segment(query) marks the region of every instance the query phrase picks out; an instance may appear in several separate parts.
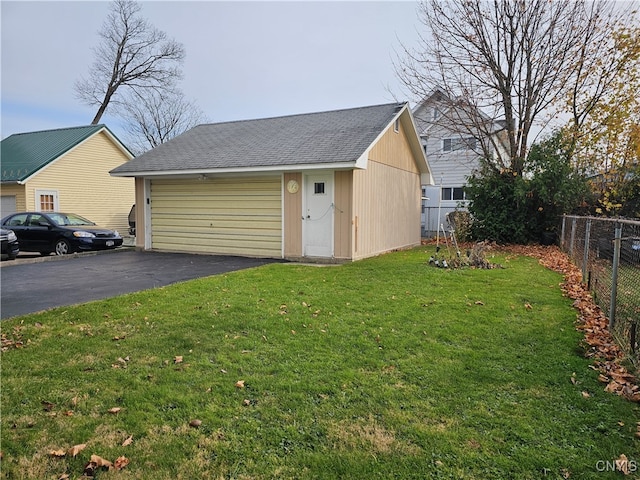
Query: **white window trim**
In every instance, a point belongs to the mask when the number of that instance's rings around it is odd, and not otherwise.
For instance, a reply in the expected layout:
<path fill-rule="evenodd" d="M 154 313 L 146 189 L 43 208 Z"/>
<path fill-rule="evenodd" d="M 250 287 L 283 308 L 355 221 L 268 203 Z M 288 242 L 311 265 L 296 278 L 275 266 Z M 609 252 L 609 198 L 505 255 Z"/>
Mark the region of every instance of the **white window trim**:
<path fill-rule="evenodd" d="M 53 190 L 35 189 L 34 200 L 34 211 L 38 211 L 38 212 L 42 211 L 40 206 L 41 204 L 40 197 L 44 195 L 52 195 L 54 200 L 54 211 L 59 211 L 59 194 L 57 190 Z"/>
<path fill-rule="evenodd" d="M 459 151 L 472 151 L 475 149 L 470 147 L 470 141 L 477 142 L 476 137 L 469 136 L 467 137 L 448 137 L 442 138 L 442 152 L 449 153 Z M 445 141 L 450 141 L 451 146 L 449 150 L 445 149 Z"/>
<path fill-rule="evenodd" d="M 466 197 L 465 185 L 461 186 L 441 186 L 440 195 L 440 200 L 443 202 L 463 202 L 465 203 L 469 201 Z M 462 189 L 463 199 L 453 199 L 455 189 Z M 451 198 L 444 199 L 443 196 L 445 189 L 449 189 L 451 194 Z"/>

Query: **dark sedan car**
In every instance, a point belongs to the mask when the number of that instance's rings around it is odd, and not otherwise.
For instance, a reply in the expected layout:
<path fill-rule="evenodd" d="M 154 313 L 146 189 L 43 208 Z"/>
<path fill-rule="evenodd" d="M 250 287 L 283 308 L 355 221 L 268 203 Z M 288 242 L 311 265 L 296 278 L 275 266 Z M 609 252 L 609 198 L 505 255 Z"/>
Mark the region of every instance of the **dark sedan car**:
<path fill-rule="evenodd" d="M 15 259 L 19 252 L 19 245 L 16 234 L 12 230 L 8 230 L 4 229 L 0 229 L 1 255 L 1 259 Z"/>
<path fill-rule="evenodd" d="M 20 250 L 36 252 L 47 255 L 54 251 L 56 255 L 63 255 L 78 251 L 111 249 L 122 245 L 123 240 L 118 232 L 96 226 L 94 223 L 76 214 L 52 212 L 25 212 L 9 215 L 2 220 L 2 226 L 14 231 L 20 243 Z"/>

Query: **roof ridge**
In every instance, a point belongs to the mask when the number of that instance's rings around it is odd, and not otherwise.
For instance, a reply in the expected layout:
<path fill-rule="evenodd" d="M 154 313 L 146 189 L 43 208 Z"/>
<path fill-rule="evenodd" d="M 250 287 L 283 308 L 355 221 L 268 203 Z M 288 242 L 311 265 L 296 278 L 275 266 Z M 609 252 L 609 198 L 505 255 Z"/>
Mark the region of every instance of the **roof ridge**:
<path fill-rule="evenodd" d="M 107 128 L 105 124 L 97 124 L 93 125 L 89 125 L 83 125 L 71 127 L 65 127 L 48 129 L 24 132 L 15 133 L 9 136 L 29 135 L 32 134 L 54 132 L 69 130 L 72 130 L 84 128 Z"/>
<path fill-rule="evenodd" d="M 407 104 L 409 101 L 403 101 L 401 102 L 392 102 L 374 105 L 368 105 L 356 107 L 341 108 L 330 110 L 315 112 L 300 113 L 294 114 L 281 115 L 269 117 L 264 117 L 249 119 L 244 119 L 215 122 L 210 122 L 197 125 L 196 127 L 214 125 L 220 125 L 238 123 L 257 121 L 281 119 L 326 114 L 368 109 L 384 107 L 395 105 L 400 108 Z"/>

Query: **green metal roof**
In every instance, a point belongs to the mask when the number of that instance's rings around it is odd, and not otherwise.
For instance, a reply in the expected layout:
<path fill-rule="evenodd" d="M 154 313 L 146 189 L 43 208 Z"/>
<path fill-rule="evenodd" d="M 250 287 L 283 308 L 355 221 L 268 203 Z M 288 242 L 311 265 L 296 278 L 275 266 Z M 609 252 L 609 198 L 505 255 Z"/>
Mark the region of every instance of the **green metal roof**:
<path fill-rule="evenodd" d="M 89 137 L 106 127 L 104 124 L 84 126 L 42 131 L 14 134 L 1 141 L 0 160 L 2 182 L 18 182 L 23 181 L 45 166 L 53 161 Z"/>

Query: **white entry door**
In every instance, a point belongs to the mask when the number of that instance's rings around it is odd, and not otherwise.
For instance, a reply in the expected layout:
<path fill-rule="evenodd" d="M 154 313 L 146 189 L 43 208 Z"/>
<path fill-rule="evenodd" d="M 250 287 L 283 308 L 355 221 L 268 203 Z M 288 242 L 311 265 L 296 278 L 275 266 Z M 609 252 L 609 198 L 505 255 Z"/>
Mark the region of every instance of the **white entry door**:
<path fill-rule="evenodd" d="M 304 196 L 305 200 L 303 220 L 304 230 L 304 255 L 312 257 L 333 257 L 333 233 L 334 211 L 333 204 L 333 172 L 305 175 Z"/>

